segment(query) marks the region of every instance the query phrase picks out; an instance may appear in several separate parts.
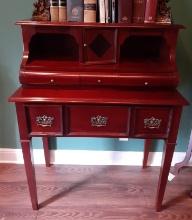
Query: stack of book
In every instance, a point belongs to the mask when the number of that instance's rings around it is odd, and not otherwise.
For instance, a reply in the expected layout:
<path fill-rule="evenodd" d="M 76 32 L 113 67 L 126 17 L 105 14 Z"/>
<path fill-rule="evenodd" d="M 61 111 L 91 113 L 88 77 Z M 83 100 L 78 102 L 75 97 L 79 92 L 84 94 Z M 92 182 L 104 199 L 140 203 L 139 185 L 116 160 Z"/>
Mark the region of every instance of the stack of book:
<path fill-rule="evenodd" d="M 120 23 L 151 23 L 158 22 L 157 14 L 159 14 L 158 10 L 162 8 L 161 7 L 163 0 L 50 0 L 50 13 L 51 21 L 59 21 L 88 22 L 113 23 Z M 170 20 L 166 20 L 165 23 L 170 23 Z M 163 20 L 160 21 L 163 23 Z"/>
<path fill-rule="evenodd" d="M 66 3 L 66 0 L 50 0 L 50 13 L 51 21 L 59 21 L 63 22 L 67 21 Z"/>

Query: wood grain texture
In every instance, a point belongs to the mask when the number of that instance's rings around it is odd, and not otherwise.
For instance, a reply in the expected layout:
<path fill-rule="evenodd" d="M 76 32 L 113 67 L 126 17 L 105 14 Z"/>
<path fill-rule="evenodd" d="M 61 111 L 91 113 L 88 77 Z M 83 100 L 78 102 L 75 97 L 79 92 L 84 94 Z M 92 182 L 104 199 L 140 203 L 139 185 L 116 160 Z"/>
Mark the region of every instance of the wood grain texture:
<path fill-rule="evenodd" d="M 151 167 L 143 170 L 141 167 L 117 166 L 70 166 L 56 165 L 48 168 L 38 165 L 36 170 L 38 194 L 41 208 L 37 211 L 32 210 L 29 196 L 24 167 L 23 165 L 4 164 L 0 164 L 0 219 L 3 220 L 61 220 L 99 220 L 103 219 L 118 220 L 149 220 L 153 219 L 162 220 L 192 220 L 192 213 L 191 211 L 192 199 L 188 196 L 191 189 L 192 176 L 191 174 L 192 168 L 185 168 L 173 181 L 168 183 L 165 196 L 165 209 L 159 213 L 154 211 L 154 191 L 156 188 L 158 178 L 159 168 L 155 167 Z"/>

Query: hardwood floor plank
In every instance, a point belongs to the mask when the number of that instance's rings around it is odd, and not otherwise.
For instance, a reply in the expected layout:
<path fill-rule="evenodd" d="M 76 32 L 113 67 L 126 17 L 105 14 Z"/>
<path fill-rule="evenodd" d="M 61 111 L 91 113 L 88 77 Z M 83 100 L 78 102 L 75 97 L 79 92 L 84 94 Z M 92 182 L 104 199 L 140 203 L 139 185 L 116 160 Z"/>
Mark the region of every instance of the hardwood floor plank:
<path fill-rule="evenodd" d="M 32 210 L 28 206 L 28 208 L 20 206 L 14 205 L 16 206 L 12 208 L 10 205 L 10 207 L 6 206 L 0 206 L 0 220 L 36 220 L 37 218 L 37 212 L 36 212 Z"/>
<path fill-rule="evenodd" d="M 164 200 L 164 210 L 160 212 L 155 212 L 154 204 L 159 171 L 159 167 L 150 167 L 144 170 L 140 167 L 122 166 L 77 166 L 55 165 L 48 168 L 44 166 L 36 165 L 38 197 L 41 208 L 37 211 L 32 211 L 29 195 L 24 168 L 23 165 L 4 164 L 0 164 L 0 220 L 65 220 L 145 220 L 192 220 L 192 214 L 191 210 L 192 204 L 192 200 L 189 196 L 189 191 L 192 190 L 192 176 L 191 174 L 192 168 L 187 168 L 180 173 L 172 182 L 168 182 Z"/>

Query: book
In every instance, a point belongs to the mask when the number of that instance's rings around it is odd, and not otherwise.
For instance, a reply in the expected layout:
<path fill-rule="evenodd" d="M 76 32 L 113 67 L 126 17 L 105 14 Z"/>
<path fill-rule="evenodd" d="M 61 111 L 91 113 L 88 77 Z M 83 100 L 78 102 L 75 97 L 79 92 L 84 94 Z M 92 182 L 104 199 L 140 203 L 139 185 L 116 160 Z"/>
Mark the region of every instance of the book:
<path fill-rule="evenodd" d="M 51 21 L 59 21 L 59 4 L 58 0 L 50 0 L 50 13 Z"/>
<path fill-rule="evenodd" d="M 119 23 L 123 22 L 130 23 L 132 22 L 132 9 L 133 5 L 132 4 L 132 0 L 118 0 L 118 21 Z"/>
<path fill-rule="evenodd" d="M 105 0 L 105 23 L 109 23 L 109 19 L 110 21 L 109 16 L 109 7 L 108 0 Z"/>
<path fill-rule="evenodd" d="M 84 22 L 96 22 L 96 14 L 97 4 L 97 0 L 84 0 Z"/>
<path fill-rule="evenodd" d="M 67 21 L 79 22 L 83 22 L 84 18 L 83 20 L 83 13 L 84 15 L 83 11 L 84 11 L 83 9 L 84 1 L 82 0 L 67 0 Z"/>
<path fill-rule="evenodd" d="M 146 0 L 133 0 L 133 19 L 132 17 L 133 23 L 144 23 L 145 16 Z"/>
<path fill-rule="evenodd" d="M 105 13 L 105 0 L 99 0 L 99 19 L 100 23 L 105 23 L 105 19 L 106 21 L 105 16 L 106 18 Z"/>
<path fill-rule="evenodd" d="M 108 0 L 108 22 L 111 23 L 112 21 L 112 0 Z"/>
<path fill-rule="evenodd" d="M 65 22 L 67 19 L 67 11 L 66 4 L 66 0 L 59 0 L 59 21 L 61 22 Z"/>
<path fill-rule="evenodd" d="M 146 2 L 145 17 L 144 22 L 147 23 L 154 23 L 156 19 L 157 10 L 157 6 L 158 0 L 147 0 Z"/>
<path fill-rule="evenodd" d="M 117 4 L 116 0 L 111 0 L 111 22 L 114 23 L 116 22 L 117 14 Z"/>

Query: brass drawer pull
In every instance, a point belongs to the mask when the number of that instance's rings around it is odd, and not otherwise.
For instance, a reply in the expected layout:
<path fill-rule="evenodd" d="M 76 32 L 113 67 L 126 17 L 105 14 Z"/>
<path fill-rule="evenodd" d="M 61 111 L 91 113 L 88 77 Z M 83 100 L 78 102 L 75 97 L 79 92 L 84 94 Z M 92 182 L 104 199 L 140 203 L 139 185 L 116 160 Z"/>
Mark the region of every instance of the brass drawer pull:
<path fill-rule="evenodd" d="M 159 128 L 161 124 L 161 121 L 163 120 L 153 117 L 153 116 L 150 118 L 145 118 L 144 121 L 144 128 L 155 129 L 159 129 Z"/>
<path fill-rule="evenodd" d="M 49 116 L 45 115 L 41 116 L 37 116 L 36 118 L 36 122 L 38 126 L 45 127 L 51 127 L 53 125 L 54 117 Z"/>
<path fill-rule="evenodd" d="M 91 117 L 91 126 L 94 127 L 103 127 L 107 126 L 108 121 L 108 117 L 103 116 L 99 115 Z"/>

